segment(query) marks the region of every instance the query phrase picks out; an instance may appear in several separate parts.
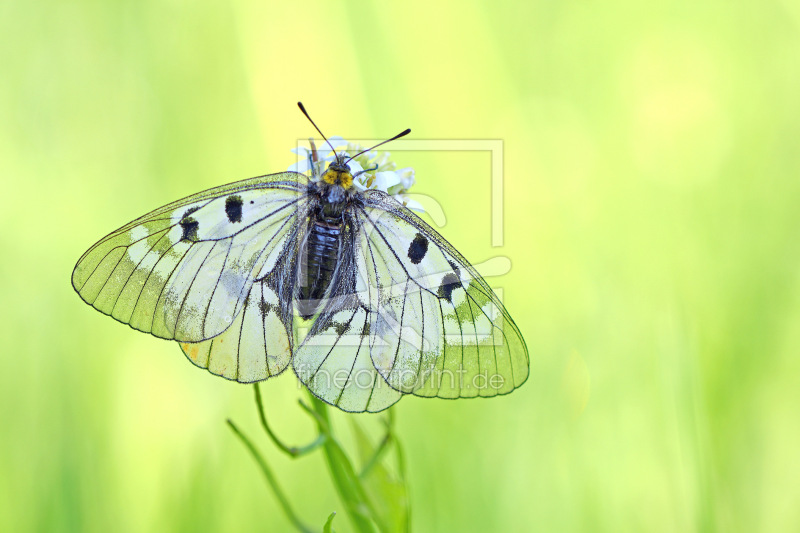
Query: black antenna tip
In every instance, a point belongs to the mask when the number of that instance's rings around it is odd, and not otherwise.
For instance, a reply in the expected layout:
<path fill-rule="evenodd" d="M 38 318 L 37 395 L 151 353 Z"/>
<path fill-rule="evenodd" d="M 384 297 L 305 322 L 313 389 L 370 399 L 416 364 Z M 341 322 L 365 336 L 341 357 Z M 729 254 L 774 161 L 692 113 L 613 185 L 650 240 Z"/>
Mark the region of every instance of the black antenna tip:
<path fill-rule="evenodd" d="M 362 154 L 374 149 L 382 145 L 408 135 L 412 131 L 408 127 L 407 129 L 391 138 L 387 140 L 383 141 L 352 156 L 346 161 L 348 162 Z"/>
<path fill-rule="evenodd" d="M 297 104 L 302 113 L 307 117 L 307 119 L 313 123 L 311 120 L 309 115 L 302 103 L 303 102 L 298 101 Z"/>
<path fill-rule="evenodd" d="M 320 134 L 329 146 L 335 155 L 338 157 L 333 146 L 327 138 L 321 131 L 311 118 L 304 107 L 301 101 L 297 101 L 298 106 L 302 112 Z"/>

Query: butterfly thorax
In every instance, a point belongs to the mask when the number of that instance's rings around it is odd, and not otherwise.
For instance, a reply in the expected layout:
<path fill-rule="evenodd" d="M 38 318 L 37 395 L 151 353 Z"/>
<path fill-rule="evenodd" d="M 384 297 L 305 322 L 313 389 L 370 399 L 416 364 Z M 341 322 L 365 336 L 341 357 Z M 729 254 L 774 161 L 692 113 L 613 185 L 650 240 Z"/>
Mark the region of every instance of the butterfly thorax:
<path fill-rule="evenodd" d="M 336 160 L 330 164 L 326 171 L 309 185 L 309 192 L 318 199 L 322 214 L 327 218 L 340 219 L 344 209 L 357 191 L 353 184 L 353 176 L 343 156 L 338 156 Z"/>

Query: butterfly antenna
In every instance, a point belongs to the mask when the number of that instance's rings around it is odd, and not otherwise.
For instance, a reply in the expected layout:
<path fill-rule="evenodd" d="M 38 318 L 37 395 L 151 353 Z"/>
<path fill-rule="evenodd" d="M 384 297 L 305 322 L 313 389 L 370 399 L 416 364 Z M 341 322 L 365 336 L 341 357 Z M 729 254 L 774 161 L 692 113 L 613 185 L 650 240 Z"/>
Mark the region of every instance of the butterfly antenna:
<path fill-rule="evenodd" d="M 329 146 L 333 152 L 338 159 L 338 156 L 335 151 L 332 145 L 327 138 L 321 131 L 319 128 L 310 117 L 308 113 L 301 102 L 298 102 L 298 106 L 302 112 L 311 123 L 318 132 L 323 138 Z"/>
<path fill-rule="evenodd" d="M 381 142 L 375 145 L 370 148 L 363 150 L 348 159 L 345 164 L 356 157 L 364 153 L 374 149 L 382 145 L 405 136 L 409 134 L 412 131 L 409 129 L 407 129 L 402 132 L 387 140 Z"/>

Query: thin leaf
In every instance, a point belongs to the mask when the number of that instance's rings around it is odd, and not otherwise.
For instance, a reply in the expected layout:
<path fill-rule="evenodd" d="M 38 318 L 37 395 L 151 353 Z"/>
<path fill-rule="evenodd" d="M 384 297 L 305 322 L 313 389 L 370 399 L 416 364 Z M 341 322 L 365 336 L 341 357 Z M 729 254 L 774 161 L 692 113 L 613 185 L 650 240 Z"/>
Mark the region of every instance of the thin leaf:
<path fill-rule="evenodd" d="M 324 523 L 323 533 L 335 533 L 335 530 L 332 529 L 332 522 L 336 514 L 336 512 L 332 512 L 329 516 L 325 524 Z"/>
<path fill-rule="evenodd" d="M 382 531 L 391 532 L 407 532 L 409 527 L 409 509 L 408 492 L 403 478 L 398 475 L 393 475 L 384 463 L 383 459 L 390 443 L 394 444 L 396 440 L 391 433 L 391 426 L 387 424 L 387 432 L 377 447 L 373 446 L 366 434 L 355 420 L 351 419 L 355 438 L 359 453 L 359 457 L 365 464 L 362 474 L 361 479 L 376 517 L 376 521 L 382 525 Z"/>

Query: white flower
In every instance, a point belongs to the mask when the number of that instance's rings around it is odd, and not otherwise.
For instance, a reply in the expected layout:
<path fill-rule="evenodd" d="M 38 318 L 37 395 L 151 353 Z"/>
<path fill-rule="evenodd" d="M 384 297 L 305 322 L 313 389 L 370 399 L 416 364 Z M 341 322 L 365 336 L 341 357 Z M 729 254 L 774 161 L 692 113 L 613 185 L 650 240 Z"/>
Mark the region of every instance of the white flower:
<path fill-rule="evenodd" d="M 302 146 L 291 150 L 294 153 L 298 155 L 298 162 L 291 165 L 287 170 L 302 173 L 310 172 L 310 164 L 312 149 Z M 317 166 L 322 168 L 323 172 L 325 167 L 334 160 L 334 154 L 328 143 L 324 143 L 316 149 L 318 160 Z M 338 136 L 334 136 L 329 139 L 330 144 L 335 148 L 346 147 L 347 143 L 344 139 Z M 320 176 L 321 172 L 311 173 Z"/>
<path fill-rule="evenodd" d="M 407 190 L 411 188 L 415 182 L 415 174 L 413 168 L 408 167 L 400 169 L 395 172 L 400 176 L 401 182 L 403 189 Z"/>
<path fill-rule="evenodd" d="M 376 173 L 375 171 L 373 187 L 387 192 L 397 185 L 399 185 L 401 181 L 396 172 L 390 171 L 381 171 Z"/>
<path fill-rule="evenodd" d="M 422 205 L 405 195 L 415 182 L 415 174 L 413 169 L 409 167 L 398 169 L 396 164 L 390 160 L 390 152 L 369 151 L 359 155 L 364 148 L 358 144 L 346 142 L 343 138 L 337 136 L 329 138 L 330 143 L 339 153 L 344 152 L 351 156 L 358 155 L 349 161 L 351 172 L 355 177 L 354 186 L 359 190 L 376 189 L 386 192 L 409 208 L 420 212 L 424 212 Z M 312 179 L 318 179 L 335 157 L 328 143 L 323 143 L 316 149 L 317 157 L 316 167 L 311 173 Z M 288 170 L 303 173 L 311 171 L 311 162 L 312 149 L 303 147 L 291 150 L 300 157 L 298 162 L 290 166 Z"/>

